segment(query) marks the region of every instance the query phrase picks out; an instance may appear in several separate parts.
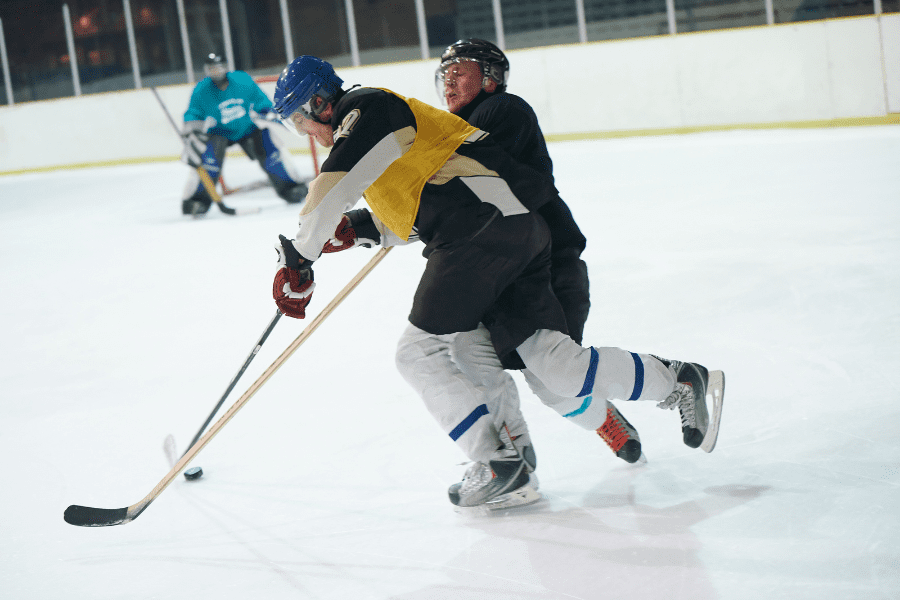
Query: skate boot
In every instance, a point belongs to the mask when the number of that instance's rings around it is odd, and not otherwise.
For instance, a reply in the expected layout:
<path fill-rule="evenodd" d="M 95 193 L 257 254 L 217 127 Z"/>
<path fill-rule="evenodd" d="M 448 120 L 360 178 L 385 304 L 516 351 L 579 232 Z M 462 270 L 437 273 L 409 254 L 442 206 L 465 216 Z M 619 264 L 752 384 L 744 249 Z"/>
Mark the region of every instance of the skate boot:
<path fill-rule="evenodd" d="M 709 381 L 709 371 L 701 365 L 693 363 L 662 359 L 655 357 L 668 367 L 674 371 L 677 382 L 673 391 L 666 399 L 658 404 L 659 408 L 670 409 L 678 408 L 681 416 L 683 439 L 684 444 L 692 448 L 697 448 L 701 446 L 707 431 L 709 423 L 709 412 L 707 408 L 706 398 Z"/>
<path fill-rule="evenodd" d="M 607 416 L 603 425 L 595 431 L 617 456 L 628 463 L 635 463 L 641 458 L 642 454 L 641 442 L 637 431 L 624 417 L 612 403 L 607 403 Z"/>
<path fill-rule="evenodd" d="M 472 507 L 484 505 L 491 509 L 505 508 L 527 504 L 537 501 L 541 496 L 531 484 L 531 474 L 536 464 L 536 457 L 527 434 L 513 439 L 509 435 L 505 425 L 500 432 L 501 445 L 492 455 L 487 464 L 476 462 L 469 466 L 461 482 L 451 485 L 448 491 L 450 502 L 459 507 Z"/>
<path fill-rule="evenodd" d="M 185 215 L 190 215 L 196 217 L 207 213 L 211 205 L 212 200 L 196 197 L 182 200 L 182 213 Z"/>

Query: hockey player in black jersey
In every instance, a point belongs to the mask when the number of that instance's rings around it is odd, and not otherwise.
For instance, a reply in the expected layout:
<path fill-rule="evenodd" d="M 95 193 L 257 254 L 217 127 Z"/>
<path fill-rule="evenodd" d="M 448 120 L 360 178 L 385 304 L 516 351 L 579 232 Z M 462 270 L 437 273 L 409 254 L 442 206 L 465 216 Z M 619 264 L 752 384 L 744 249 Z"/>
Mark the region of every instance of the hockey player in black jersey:
<path fill-rule="evenodd" d="M 451 112 L 490 134 L 490 138 L 517 160 L 530 166 L 553 180 L 552 164 L 540 125 L 532 107 L 523 99 L 506 91 L 510 68 L 506 55 L 492 42 L 475 38 L 460 40 L 446 47 L 435 75 L 437 92 Z M 598 434 L 618 457 L 630 463 L 638 461 L 642 455 L 639 434 L 611 402 L 596 401 L 584 408 L 581 398 L 563 398 L 552 393 L 525 367 L 515 352 L 498 359 L 490 353 L 491 342 L 486 328 L 482 326 L 475 330 L 458 335 L 455 341 L 454 355 L 459 356 L 462 368 L 483 384 L 504 389 L 502 400 L 518 407 L 518 397 L 514 381 L 502 368 L 522 369 L 529 386 L 542 402 L 578 426 Z M 586 245 L 586 240 L 565 203 L 557 193 L 537 211 L 548 225 L 551 238 L 551 285 L 565 313 L 569 335 L 580 345 L 590 306 L 588 270 L 580 256 Z M 516 435 L 528 433 L 524 422 L 507 425 Z M 467 358 L 480 360 L 468 363 Z"/>
<path fill-rule="evenodd" d="M 350 247 L 367 238 L 387 246 L 406 243 L 417 238 L 425 244 L 426 266 L 412 303 L 408 326 L 399 341 L 395 360 L 401 374 L 417 392 L 439 424 L 471 460 L 484 464 L 484 471 L 450 487 L 450 501 L 460 506 L 475 506 L 518 495 L 525 502 L 535 499 L 528 481 L 535 460 L 532 448 L 503 427 L 498 432 L 487 415 L 491 390 L 475 384 L 452 359 L 451 346 L 457 334 L 486 325 L 498 357 L 516 351 L 532 374 L 554 394 L 591 404 L 593 397 L 674 402 L 696 417 L 691 427 L 703 442 L 707 429 L 706 385 L 721 394 L 720 378 L 695 364 L 668 361 L 611 347 L 582 347 L 569 336 L 563 309 L 550 287 L 550 232 L 537 211 L 556 195 L 551 178 L 515 160 L 490 141 L 490 135 L 451 114 L 383 89 L 355 88 L 347 91 L 329 63 L 304 55 L 286 67 L 275 87 L 275 109 L 287 126 L 315 138 L 331 150 L 302 207 L 294 240 L 280 235 L 278 266 L 273 287 L 275 302 L 286 315 L 302 319 L 314 292 L 313 264 L 333 238 Z M 364 196 L 375 217 L 356 231 L 352 218 L 343 215 Z"/>

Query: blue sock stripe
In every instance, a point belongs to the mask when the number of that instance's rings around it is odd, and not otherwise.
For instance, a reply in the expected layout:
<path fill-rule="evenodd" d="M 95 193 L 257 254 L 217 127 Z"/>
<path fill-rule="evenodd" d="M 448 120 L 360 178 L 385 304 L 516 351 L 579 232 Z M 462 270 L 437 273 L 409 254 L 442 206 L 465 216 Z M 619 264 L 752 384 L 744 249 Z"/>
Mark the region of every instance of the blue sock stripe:
<path fill-rule="evenodd" d="M 630 401 L 637 400 L 641 395 L 644 383 L 644 368 L 643 363 L 638 354 L 632 353 L 631 354 L 635 364 L 635 381 L 632 395 L 627 399 Z"/>
<path fill-rule="evenodd" d="M 488 410 L 486 405 L 482 404 L 474 410 L 449 433 L 452 440 L 456 441 L 481 417 L 488 414 Z"/>
<path fill-rule="evenodd" d="M 591 393 L 593 389 L 599 358 L 599 354 L 595 348 L 591 347 L 590 349 L 591 353 L 590 365 L 589 366 L 582 389 L 577 395 L 577 397 L 585 396 Z"/>
<path fill-rule="evenodd" d="M 579 415 L 583 413 L 588 409 L 592 402 L 593 397 L 590 395 L 585 398 L 585 399 L 581 406 L 577 409 L 567 414 L 563 415 L 563 417 L 567 418 Z"/>

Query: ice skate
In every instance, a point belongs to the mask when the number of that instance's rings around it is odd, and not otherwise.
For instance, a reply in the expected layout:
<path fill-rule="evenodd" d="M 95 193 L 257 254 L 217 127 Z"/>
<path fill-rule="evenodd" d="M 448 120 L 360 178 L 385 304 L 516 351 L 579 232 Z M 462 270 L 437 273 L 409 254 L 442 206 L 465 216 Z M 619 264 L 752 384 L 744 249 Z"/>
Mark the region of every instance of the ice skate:
<path fill-rule="evenodd" d="M 211 206 L 211 200 L 208 200 L 200 198 L 194 198 L 190 199 L 186 199 L 182 201 L 182 213 L 197 218 L 206 214 Z"/>
<path fill-rule="evenodd" d="M 717 437 L 724 391 L 724 373 L 720 371 L 709 371 L 701 365 L 693 363 L 667 360 L 656 357 L 668 367 L 674 371 L 677 382 L 673 391 L 665 400 L 659 403 L 660 408 L 669 409 L 678 408 L 681 416 L 683 440 L 686 445 L 693 448 L 701 448 L 708 453 L 714 449 Z"/>
<path fill-rule="evenodd" d="M 487 464 L 479 462 L 472 463 L 467 470 L 461 482 L 451 485 L 448 491 L 450 502 L 459 507 L 470 507 L 483 506 L 492 510 L 533 503 L 541 498 L 530 475 L 536 464 L 535 454 L 527 435 L 511 438 L 505 426 L 500 431 L 501 445 L 492 455 Z"/>
<path fill-rule="evenodd" d="M 607 403 L 607 415 L 606 420 L 602 426 L 596 430 L 597 433 L 617 456 L 628 463 L 636 463 L 643 457 L 640 439 L 637 431 L 624 417 L 612 403 Z M 642 462 L 646 462 L 645 457 Z"/>

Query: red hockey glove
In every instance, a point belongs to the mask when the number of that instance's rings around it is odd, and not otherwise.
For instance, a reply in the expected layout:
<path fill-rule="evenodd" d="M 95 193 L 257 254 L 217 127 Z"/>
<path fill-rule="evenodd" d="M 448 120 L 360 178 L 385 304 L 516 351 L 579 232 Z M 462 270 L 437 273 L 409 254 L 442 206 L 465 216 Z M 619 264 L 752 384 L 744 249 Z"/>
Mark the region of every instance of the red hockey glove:
<path fill-rule="evenodd" d="M 275 247 L 278 254 L 278 268 L 273 285 L 273 296 L 280 311 L 287 316 L 300 319 L 305 318 L 305 309 L 310 302 L 315 286 L 312 267 L 313 261 L 303 258 L 295 248 L 292 241 L 280 234 L 279 243 Z"/>
<path fill-rule="evenodd" d="M 333 253 L 359 246 L 370 248 L 375 245 L 379 245 L 381 241 L 381 235 L 376 226 L 369 211 L 365 209 L 358 209 L 345 213 L 335 232 L 334 237 L 327 242 L 323 248 L 322 253 Z"/>

